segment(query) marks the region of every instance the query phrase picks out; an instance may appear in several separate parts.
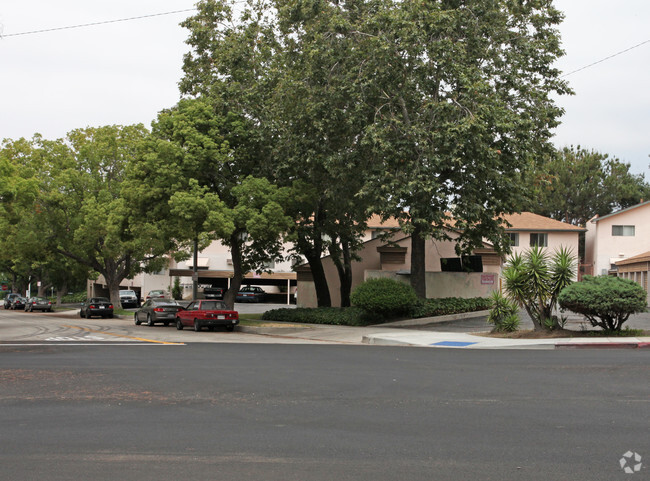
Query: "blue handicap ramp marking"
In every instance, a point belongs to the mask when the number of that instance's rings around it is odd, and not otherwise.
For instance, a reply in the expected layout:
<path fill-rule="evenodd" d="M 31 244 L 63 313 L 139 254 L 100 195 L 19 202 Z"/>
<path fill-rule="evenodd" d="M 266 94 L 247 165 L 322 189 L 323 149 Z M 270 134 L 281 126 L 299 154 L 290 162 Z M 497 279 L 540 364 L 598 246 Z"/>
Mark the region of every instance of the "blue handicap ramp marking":
<path fill-rule="evenodd" d="M 471 342 L 451 341 L 443 341 L 435 343 L 429 345 L 433 346 L 437 346 L 456 347 L 462 347 L 471 346 L 469 345 L 477 344 L 477 342 Z"/>

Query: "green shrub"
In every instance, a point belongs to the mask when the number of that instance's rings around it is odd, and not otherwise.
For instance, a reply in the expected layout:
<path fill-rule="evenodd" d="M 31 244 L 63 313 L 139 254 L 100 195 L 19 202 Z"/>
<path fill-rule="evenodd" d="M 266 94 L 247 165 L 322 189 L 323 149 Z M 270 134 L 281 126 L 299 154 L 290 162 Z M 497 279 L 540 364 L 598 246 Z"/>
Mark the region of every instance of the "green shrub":
<path fill-rule="evenodd" d="M 293 309 L 287 308 L 268 310 L 262 316 L 262 320 L 317 324 L 343 325 L 352 326 L 364 326 L 382 321 L 371 315 L 362 309 L 353 307 L 345 308 L 322 307 L 320 308 L 297 308 Z"/>
<path fill-rule="evenodd" d="M 499 332 L 512 332 L 518 330 L 520 321 L 518 314 L 518 305 L 513 301 L 502 295 L 501 291 L 494 291 L 491 296 L 491 309 L 487 319 L 487 322 L 494 325 L 494 331 Z"/>
<path fill-rule="evenodd" d="M 646 311 L 647 301 L 647 295 L 642 286 L 631 280 L 608 276 L 584 276 L 582 281 L 571 285 L 563 289 L 558 296 L 558 301 L 561 309 L 584 315 L 594 327 L 598 326 L 605 330 L 612 331 L 620 331 L 623 323 L 633 314 Z"/>
<path fill-rule="evenodd" d="M 571 284 L 575 275 L 576 257 L 567 249 L 562 247 L 558 249 L 550 256 L 545 249 L 535 246 L 521 254 L 515 254 L 510 257 L 503 272 L 505 283 L 505 289 L 509 297 L 515 301 L 526 310 L 534 324 L 535 330 L 550 330 L 561 327 L 561 320 L 553 315 L 557 302 L 557 298 L 562 289 Z"/>
<path fill-rule="evenodd" d="M 388 278 L 375 278 L 364 281 L 352 292 L 350 300 L 353 305 L 361 308 L 367 312 L 386 317 L 391 317 L 407 313 L 418 300 L 416 293 L 410 285 Z"/>
<path fill-rule="evenodd" d="M 448 298 L 439 298 L 419 300 L 411 307 L 410 314 L 412 318 L 430 317 L 468 312 L 472 312 L 490 309 L 491 301 L 489 298 L 463 298 L 452 297 Z"/>
<path fill-rule="evenodd" d="M 175 278 L 172 290 L 172 295 L 173 299 L 177 300 L 181 300 L 182 298 L 183 291 L 180 283 L 180 279 L 179 277 L 175 277 Z"/>

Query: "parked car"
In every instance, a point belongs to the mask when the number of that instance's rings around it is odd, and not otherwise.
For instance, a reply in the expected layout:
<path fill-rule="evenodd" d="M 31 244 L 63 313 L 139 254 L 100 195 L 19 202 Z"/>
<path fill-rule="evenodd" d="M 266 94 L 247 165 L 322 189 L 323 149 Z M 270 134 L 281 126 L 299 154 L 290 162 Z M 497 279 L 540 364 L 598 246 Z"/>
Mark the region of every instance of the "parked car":
<path fill-rule="evenodd" d="M 113 318 L 113 304 L 107 298 L 101 297 L 93 297 L 95 298 L 90 298 L 81 303 L 80 313 L 80 317 L 85 318 L 90 318 L 93 316 L 100 316 L 103 318 Z"/>
<path fill-rule="evenodd" d="M 10 309 L 12 300 L 16 297 L 21 297 L 21 295 L 17 293 L 10 293 L 5 296 L 3 305 L 4 309 Z"/>
<path fill-rule="evenodd" d="M 204 288 L 203 294 L 206 299 L 223 299 L 225 289 L 221 287 L 206 287 L 208 288 Z"/>
<path fill-rule="evenodd" d="M 135 325 L 139 325 L 145 322 L 148 326 L 152 326 L 156 323 L 162 323 L 166 326 L 175 321 L 178 310 L 182 308 L 175 299 L 160 299 L 156 298 L 154 299 L 150 299 L 139 309 L 135 312 L 134 317 Z"/>
<path fill-rule="evenodd" d="M 151 290 L 146 296 L 145 301 L 150 299 L 153 298 L 169 298 L 170 296 L 163 290 Z"/>
<path fill-rule="evenodd" d="M 176 326 L 179 331 L 186 327 L 193 327 L 196 332 L 200 331 L 203 327 L 207 327 L 211 332 L 215 326 L 223 326 L 229 331 L 233 331 L 235 326 L 239 323 L 238 312 L 236 311 L 227 309 L 226 305 L 223 301 L 209 300 L 194 300 L 185 308 L 180 308 L 176 315 Z"/>
<path fill-rule="evenodd" d="M 139 307 L 140 303 L 136 294 L 133 290 L 119 290 L 120 301 L 122 308 L 133 307 Z"/>
<path fill-rule="evenodd" d="M 24 305 L 24 310 L 27 311 L 32 312 L 35 310 L 41 310 L 43 311 L 52 312 L 52 303 L 48 299 L 40 297 L 34 297 L 27 299 Z"/>
<path fill-rule="evenodd" d="M 265 299 L 266 295 L 265 291 L 261 288 L 256 286 L 247 286 L 240 288 L 236 296 L 236 302 L 261 302 Z"/>
<path fill-rule="evenodd" d="M 10 305 L 10 309 L 15 310 L 20 309 L 24 309 L 27 299 L 23 297 L 19 296 L 15 296 L 17 297 L 13 297 Z"/>

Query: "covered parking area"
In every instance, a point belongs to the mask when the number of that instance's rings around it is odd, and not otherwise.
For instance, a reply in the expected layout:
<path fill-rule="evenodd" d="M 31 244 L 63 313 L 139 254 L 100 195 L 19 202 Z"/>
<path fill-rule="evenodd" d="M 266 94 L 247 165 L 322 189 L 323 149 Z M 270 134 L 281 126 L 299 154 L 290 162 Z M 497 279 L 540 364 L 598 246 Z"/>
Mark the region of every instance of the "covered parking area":
<path fill-rule="evenodd" d="M 267 294 L 265 302 L 291 304 L 296 302 L 292 294 L 297 286 L 297 274 L 292 272 L 252 273 L 248 272 L 244 277 L 242 285 L 260 286 L 265 290 Z M 209 286 L 229 289 L 233 275 L 233 271 L 207 270 L 199 269 L 197 272 L 197 281 L 200 288 Z M 173 285 L 173 279 L 175 277 L 192 279 L 194 274 L 193 270 L 189 269 L 169 269 L 170 281 L 170 285 Z M 272 289 L 266 289 L 270 286 L 276 287 Z"/>

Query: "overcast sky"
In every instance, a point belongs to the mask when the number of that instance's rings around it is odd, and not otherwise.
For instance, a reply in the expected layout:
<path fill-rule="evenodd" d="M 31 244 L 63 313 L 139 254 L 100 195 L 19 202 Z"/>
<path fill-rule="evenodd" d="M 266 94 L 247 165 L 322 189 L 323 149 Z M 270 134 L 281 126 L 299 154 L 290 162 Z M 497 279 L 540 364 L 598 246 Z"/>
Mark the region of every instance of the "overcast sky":
<path fill-rule="evenodd" d="M 181 77 L 182 56 L 187 51 L 185 30 L 178 25 L 190 12 L 95 26 L 28 35 L 11 35 L 25 32 L 140 16 L 193 8 L 195 0 L 5 0 L 0 6 L 0 31 L 4 37 L 0 39 L 0 138 L 31 137 L 37 131 L 47 138 L 60 138 L 72 129 L 98 125 L 143 123 L 148 127 L 161 109 L 173 106 L 179 98 L 177 83 Z M 632 172 L 650 175 L 650 41 L 634 49 L 567 77 L 576 95 L 562 98 L 558 102 L 566 111 L 562 125 L 556 131 L 556 144 L 560 147 L 572 144 L 610 154 L 632 164 Z M 566 54 L 559 65 L 567 73 L 634 46 L 650 40 L 650 2 L 646 0 L 556 0 L 556 6 L 567 15 L 560 29 Z"/>

